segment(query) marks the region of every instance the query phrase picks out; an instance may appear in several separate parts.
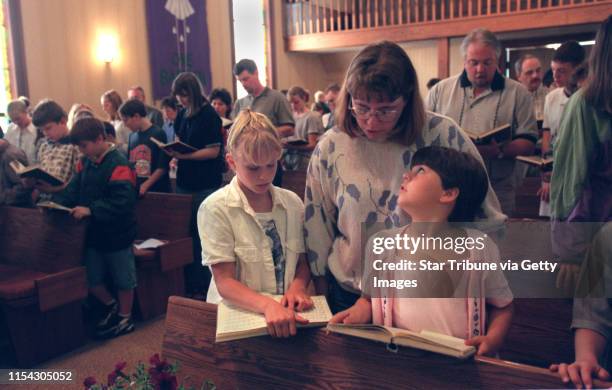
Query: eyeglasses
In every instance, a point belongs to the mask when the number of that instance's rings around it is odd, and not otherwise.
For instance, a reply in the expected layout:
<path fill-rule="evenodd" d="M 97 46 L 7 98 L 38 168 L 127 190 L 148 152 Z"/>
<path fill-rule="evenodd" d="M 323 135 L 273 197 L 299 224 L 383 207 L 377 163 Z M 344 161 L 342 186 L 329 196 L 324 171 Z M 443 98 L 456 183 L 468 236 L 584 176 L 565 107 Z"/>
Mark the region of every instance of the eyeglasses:
<path fill-rule="evenodd" d="M 403 109 L 389 109 L 373 110 L 369 108 L 361 106 L 354 106 L 351 100 L 351 107 L 349 108 L 352 113 L 356 118 L 366 120 L 373 116 L 379 121 L 383 122 L 387 122 L 395 120 L 397 116 L 401 113 Z M 393 104 L 397 102 L 402 98 L 400 97 L 391 103 Z"/>

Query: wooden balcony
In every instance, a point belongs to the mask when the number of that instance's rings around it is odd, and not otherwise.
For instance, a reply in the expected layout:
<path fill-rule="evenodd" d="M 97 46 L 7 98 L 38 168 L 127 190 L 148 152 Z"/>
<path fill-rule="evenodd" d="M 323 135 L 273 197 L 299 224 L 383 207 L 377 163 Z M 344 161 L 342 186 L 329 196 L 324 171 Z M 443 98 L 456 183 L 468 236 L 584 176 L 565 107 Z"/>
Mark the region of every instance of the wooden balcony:
<path fill-rule="evenodd" d="M 402 42 L 462 36 L 476 27 L 483 27 L 495 32 L 504 32 L 522 30 L 547 28 L 600 22 L 612 12 L 612 0 L 285 0 L 284 8 L 285 32 L 288 51 L 318 51 L 361 46 L 379 40 L 385 39 L 397 42 Z"/>

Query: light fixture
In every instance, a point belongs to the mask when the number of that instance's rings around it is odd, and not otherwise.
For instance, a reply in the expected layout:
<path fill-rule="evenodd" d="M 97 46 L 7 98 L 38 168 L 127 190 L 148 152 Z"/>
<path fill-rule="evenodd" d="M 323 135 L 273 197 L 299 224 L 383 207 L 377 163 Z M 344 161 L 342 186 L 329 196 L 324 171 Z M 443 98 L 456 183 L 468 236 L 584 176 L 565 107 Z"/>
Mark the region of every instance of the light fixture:
<path fill-rule="evenodd" d="M 99 60 L 109 64 L 113 62 L 117 58 L 118 54 L 118 44 L 116 36 L 111 34 L 105 33 L 98 36 L 97 52 L 97 56 Z"/>

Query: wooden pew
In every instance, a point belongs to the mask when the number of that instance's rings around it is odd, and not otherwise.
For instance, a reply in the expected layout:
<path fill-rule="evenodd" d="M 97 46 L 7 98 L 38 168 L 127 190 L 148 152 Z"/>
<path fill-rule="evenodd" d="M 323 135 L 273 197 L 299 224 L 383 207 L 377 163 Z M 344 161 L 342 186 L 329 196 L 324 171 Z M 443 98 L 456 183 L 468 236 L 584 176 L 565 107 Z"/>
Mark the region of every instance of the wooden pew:
<path fill-rule="evenodd" d="M 66 213 L 54 211 L 43 213 L 38 210 L 8 207 L 0 207 L 0 307 L 3 312 L 11 343 L 15 353 L 16 363 L 21 367 L 28 367 L 85 344 L 85 333 L 82 319 L 81 302 L 87 295 L 87 286 L 85 268 L 81 265 L 85 243 L 86 223 L 77 221 Z"/>
<path fill-rule="evenodd" d="M 409 348 L 400 348 L 398 353 L 388 352 L 383 344 L 336 334 L 328 334 L 322 329 L 301 329 L 297 336 L 289 339 L 274 339 L 268 336 L 215 344 L 216 306 L 211 304 L 179 297 L 171 297 L 169 301 L 162 351 L 163 357 L 171 362 L 177 360 L 180 364 L 179 379 L 190 378 L 188 383 L 198 387 L 206 380 L 211 380 L 219 388 L 349 388 L 353 389 L 390 388 L 517 388 L 521 387 L 558 388 L 563 386 L 558 377 L 544 369 L 489 358 L 463 361 Z"/>
<path fill-rule="evenodd" d="M 135 250 L 137 274 L 136 302 L 141 319 L 148 319 L 162 314 L 166 311 L 168 297 L 172 295 L 184 295 L 184 278 L 183 267 L 192 262 L 193 257 L 192 240 L 190 234 L 191 203 L 193 198 L 189 195 L 184 195 L 160 193 L 148 193 L 142 198 L 136 204 L 136 215 L 138 227 L 138 240 L 144 240 L 154 238 L 169 242 L 153 250 Z"/>

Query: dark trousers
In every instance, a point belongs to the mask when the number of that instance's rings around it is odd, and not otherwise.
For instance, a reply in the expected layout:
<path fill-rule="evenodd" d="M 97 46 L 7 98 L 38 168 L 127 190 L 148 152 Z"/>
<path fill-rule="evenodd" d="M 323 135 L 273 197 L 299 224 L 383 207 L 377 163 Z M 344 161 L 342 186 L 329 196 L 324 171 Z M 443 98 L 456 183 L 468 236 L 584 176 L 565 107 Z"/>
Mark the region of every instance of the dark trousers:
<path fill-rule="evenodd" d="M 282 183 L 282 180 L 284 173 L 281 163 L 278 161 L 276 174 L 273 180 L 273 185 L 279 187 L 281 187 Z"/>
<path fill-rule="evenodd" d="M 211 279 L 211 273 L 209 268 L 202 265 L 202 250 L 197 223 L 197 213 L 201 203 L 217 189 L 207 189 L 195 192 L 177 186 L 176 192 L 180 194 L 191 194 L 193 197 L 191 214 L 190 229 L 192 240 L 193 262 L 184 268 L 185 282 L 185 289 L 187 295 L 201 294 L 205 297 L 209 287 Z"/>
<path fill-rule="evenodd" d="M 348 291 L 341 287 L 334 276 L 333 276 L 330 271 L 327 275 L 328 289 L 328 294 L 327 299 L 331 310 L 333 314 L 347 309 L 354 305 L 361 295 Z"/>

